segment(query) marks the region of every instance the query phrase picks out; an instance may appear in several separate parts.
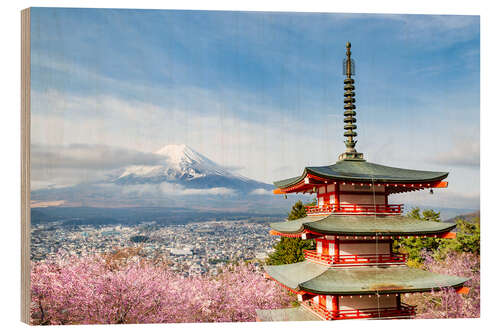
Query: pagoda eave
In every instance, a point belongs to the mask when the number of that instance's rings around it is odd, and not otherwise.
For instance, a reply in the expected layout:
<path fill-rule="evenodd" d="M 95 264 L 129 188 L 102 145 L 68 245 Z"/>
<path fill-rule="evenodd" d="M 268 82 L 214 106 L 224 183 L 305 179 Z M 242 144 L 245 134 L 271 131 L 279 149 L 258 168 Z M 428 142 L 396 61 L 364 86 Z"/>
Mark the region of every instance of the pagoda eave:
<path fill-rule="evenodd" d="M 312 262 L 305 261 L 294 264 L 273 266 L 265 266 L 264 269 L 269 276 L 287 288 L 300 292 L 305 292 L 315 295 L 336 295 L 340 296 L 361 295 L 394 294 L 422 292 L 427 292 L 443 288 L 459 288 L 470 279 L 456 276 L 438 274 L 419 269 L 406 266 L 386 266 L 343 268 L 331 268 Z"/>
<path fill-rule="evenodd" d="M 302 306 L 297 307 L 289 308 L 266 310 L 256 310 L 257 316 L 257 321 L 269 322 L 274 321 L 317 321 L 324 320 L 319 316 L 311 311 Z"/>
<path fill-rule="evenodd" d="M 419 234 L 414 232 L 405 234 L 400 232 L 398 233 L 377 232 L 369 233 L 348 233 L 346 232 L 342 233 L 338 232 L 327 234 L 318 232 L 305 228 L 301 232 L 293 233 L 285 233 L 274 230 L 270 230 L 270 235 L 284 237 L 293 238 L 312 239 L 327 235 L 327 236 L 350 237 L 354 237 L 351 239 L 356 239 L 360 240 L 367 239 L 378 239 L 386 237 L 393 239 L 415 237 L 419 238 L 420 237 L 426 238 L 429 237 L 448 239 L 452 239 L 456 238 L 456 233 L 448 231 L 441 232 L 437 233 L 421 233 Z M 455 228 L 450 228 L 451 230 Z"/>
<path fill-rule="evenodd" d="M 455 223 L 436 222 L 416 219 L 404 216 L 387 216 L 383 217 L 371 216 L 337 215 L 334 214 L 325 216 L 309 216 L 295 220 L 275 223 L 271 223 L 271 227 L 274 235 L 286 234 L 291 235 L 299 235 L 305 233 L 310 233 L 318 235 L 363 237 L 368 236 L 378 237 L 387 236 L 397 237 L 426 236 L 433 237 L 444 236 L 456 227 Z"/>
<path fill-rule="evenodd" d="M 274 189 L 273 194 L 281 195 L 295 193 L 314 193 L 317 187 L 331 184 L 354 185 L 359 185 L 368 187 L 377 186 L 386 186 L 386 194 L 392 194 L 410 192 L 434 188 L 444 188 L 448 187 L 448 182 L 439 180 L 431 182 L 415 182 L 411 183 L 407 182 L 391 182 L 381 181 L 372 183 L 364 181 L 356 181 L 348 179 L 337 178 L 331 179 L 324 178 L 320 180 L 308 178 L 308 181 L 302 180 L 292 186 Z"/>
<path fill-rule="evenodd" d="M 323 184 L 339 183 L 350 184 L 363 184 L 367 186 L 376 185 L 383 185 L 388 186 L 393 190 L 392 193 L 406 192 L 425 188 L 442 187 L 446 187 L 447 183 L 441 181 L 448 176 L 448 172 L 435 172 L 396 168 L 362 161 L 340 161 L 333 165 L 317 167 L 306 167 L 301 176 L 286 179 L 274 182 L 274 184 L 280 192 L 275 194 L 294 193 L 298 193 L 308 191 L 315 186 Z"/>

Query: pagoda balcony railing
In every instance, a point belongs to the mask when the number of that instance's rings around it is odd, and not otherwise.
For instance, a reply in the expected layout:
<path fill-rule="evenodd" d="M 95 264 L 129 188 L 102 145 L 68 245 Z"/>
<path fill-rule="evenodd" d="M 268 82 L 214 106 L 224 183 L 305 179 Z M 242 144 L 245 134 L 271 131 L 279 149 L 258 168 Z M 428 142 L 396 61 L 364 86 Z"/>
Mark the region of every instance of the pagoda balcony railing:
<path fill-rule="evenodd" d="M 357 266 L 369 264 L 404 264 L 408 258 L 406 254 L 391 253 L 393 254 L 368 254 L 346 255 L 328 255 L 320 254 L 314 250 L 304 250 L 305 259 L 326 265 L 330 265 Z"/>
<path fill-rule="evenodd" d="M 387 215 L 399 215 L 403 212 L 404 206 L 403 204 L 336 204 L 326 204 L 319 206 L 306 206 L 306 212 L 308 215 L 323 214 L 332 214 L 334 213 L 341 214 L 374 215 L 376 214 Z"/>
<path fill-rule="evenodd" d="M 352 309 L 338 310 L 328 310 L 324 305 L 315 303 L 313 300 L 308 300 L 302 303 L 302 304 L 316 313 L 326 320 L 358 319 L 371 318 L 395 318 L 400 317 L 404 318 L 413 317 L 416 315 L 416 306 L 414 306 L 402 303 L 398 307 L 380 308 Z"/>

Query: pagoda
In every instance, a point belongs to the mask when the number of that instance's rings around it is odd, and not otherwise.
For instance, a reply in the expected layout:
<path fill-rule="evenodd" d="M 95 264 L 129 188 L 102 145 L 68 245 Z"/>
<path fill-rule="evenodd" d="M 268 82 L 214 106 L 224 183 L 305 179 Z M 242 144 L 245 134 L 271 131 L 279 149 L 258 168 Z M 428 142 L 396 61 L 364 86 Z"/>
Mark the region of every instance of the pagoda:
<path fill-rule="evenodd" d="M 316 206 L 307 206 L 307 216 L 300 219 L 271 224 L 271 234 L 283 237 L 299 237 L 303 239 L 315 239 L 315 250 L 305 250 L 305 260 L 299 263 L 264 267 L 267 276 L 298 296 L 300 307 L 272 310 L 257 310 L 258 321 L 334 320 L 368 318 L 386 319 L 391 318 L 411 318 L 415 316 L 416 307 L 401 303 L 401 294 L 427 292 L 445 287 L 452 287 L 462 293 L 468 290 L 463 284 L 469 279 L 455 276 L 444 275 L 406 266 L 406 254 L 394 253 L 392 247 L 394 240 L 411 237 L 455 238 L 453 231 L 457 224 L 414 219 L 403 215 L 403 204 L 389 203 L 390 194 L 408 192 L 447 187 L 448 183 L 444 181 L 448 173 L 397 168 L 367 162 L 362 154 L 355 149 L 357 133 L 354 78 L 354 63 L 351 57 L 351 45 L 348 41 L 344 69 L 344 131 L 346 151 L 339 156 L 337 163 L 331 165 L 305 168 L 300 176 L 275 182 L 274 194 L 308 193 L 316 196 Z"/>

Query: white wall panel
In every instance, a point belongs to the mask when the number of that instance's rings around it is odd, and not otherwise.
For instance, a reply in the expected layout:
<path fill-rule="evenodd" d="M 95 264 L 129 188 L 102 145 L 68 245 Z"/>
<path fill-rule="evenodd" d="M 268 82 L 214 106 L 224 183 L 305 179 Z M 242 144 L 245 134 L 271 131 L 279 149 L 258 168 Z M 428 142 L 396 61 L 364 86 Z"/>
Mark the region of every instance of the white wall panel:
<path fill-rule="evenodd" d="M 383 308 L 397 307 L 397 295 L 392 294 L 387 297 L 384 293 L 379 297 L 373 295 L 370 297 L 364 294 L 361 298 L 358 296 L 354 296 L 351 299 L 350 296 L 339 297 L 339 309 L 342 310 L 358 309 Z"/>
<path fill-rule="evenodd" d="M 346 243 L 340 242 L 339 249 L 340 255 L 371 254 L 390 254 L 390 243 L 385 243 L 366 242 L 354 243 Z"/>
<path fill-rule="evenodd" d="M 385 195 L 374 195 L 376 196 L 363 194 L 364 195 L 348 194 L 340 194 L 340 197 L 339 197 L 341 204 L 374 204 L 374 200 L 376 204 L 385 204 Z"/>

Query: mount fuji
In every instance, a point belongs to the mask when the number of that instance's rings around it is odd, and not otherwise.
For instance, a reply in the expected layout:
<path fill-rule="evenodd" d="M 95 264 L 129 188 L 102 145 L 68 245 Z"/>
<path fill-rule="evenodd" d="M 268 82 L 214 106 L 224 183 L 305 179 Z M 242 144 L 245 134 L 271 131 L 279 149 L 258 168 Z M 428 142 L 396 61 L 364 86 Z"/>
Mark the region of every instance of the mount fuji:
<path fill-rule="evenodd" d="M 185 188 L 196 189 L 225 188 L 240 193 L 249 193 L 256 190 L 270 190 L 274 187 L 272 185 L 260 182 L 250 179 L 228 170 L 184 144 L 169 144 L 154 153 L 162 157 L 161 163 L 157 165 L 133 165 L 125 168 L 124 172 L 111 182 L 120 185 L 157 184 L 168 183 L 180 185 Z"/>
<path fill-rule="evenodd" d="M 223 211 L 281 211 L 290 204 L 280 197 L 270 195 L 274 186 L 245 177 L 218 164 L 184 144 L 169 144 L 152 154 L 155 162 L 151 165 L 133 164 L 125 165 L 118 169 L 111 170 L 104 179 L 96 179 L 70 186 L 45 188 L 31 191 L 32 204 L 41 205 L 55 203 L 68 207 L 101 207 L 105 208 L 122 207 L 168 207 Z"/>

